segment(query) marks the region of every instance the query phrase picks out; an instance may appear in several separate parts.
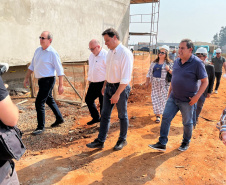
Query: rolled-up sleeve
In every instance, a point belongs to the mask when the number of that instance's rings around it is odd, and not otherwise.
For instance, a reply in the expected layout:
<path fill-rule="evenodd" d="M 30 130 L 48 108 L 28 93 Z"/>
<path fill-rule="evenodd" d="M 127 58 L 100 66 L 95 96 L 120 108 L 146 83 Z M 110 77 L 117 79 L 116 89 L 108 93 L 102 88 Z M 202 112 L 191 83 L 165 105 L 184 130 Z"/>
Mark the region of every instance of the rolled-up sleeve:
<path fill-rule="evenodd" d="M 58 54 L 59 53 L 54 53 L 53 51 L 52 56 L 52 60 L 56 71 L 58 76 L 63 76 L 64 75 L 64 71 L 62 66 L 60 58 Z"/>
<path fill-rule="evenodd" d="M 131 52 L 125 51 L 122 56 L 123 59 L 121 61 L 121 77 L 120 84 L 129 84 L 129 83 L 131 80 L 132 71 L 133 67 L 133 56 Z"/>

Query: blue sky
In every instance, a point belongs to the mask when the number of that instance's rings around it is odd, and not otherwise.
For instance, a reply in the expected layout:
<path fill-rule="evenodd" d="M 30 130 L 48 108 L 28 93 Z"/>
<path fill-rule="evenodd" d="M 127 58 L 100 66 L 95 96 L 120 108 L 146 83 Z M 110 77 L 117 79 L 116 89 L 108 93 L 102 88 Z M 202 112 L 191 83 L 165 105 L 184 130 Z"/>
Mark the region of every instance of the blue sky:
<path fill-rule="evenodd" d="M 185 38 L 189 38 L 193 41 L 211 42 L 215 33 L 219 32 L 222 26 L 226 26 L 226 0 L 160 0 L 160 12 L 159 17 L 158 38 L 158 42 L 180 42 L 181 39 Z M 146 4 L 130 5 L 130 14 L 147 14 L 151 13 L 151 4 Z M 134 32 L 138 32 L 144 29 L 144 32 L 148 32 L 150 29 L 150 24 L 141 24 L 133 23 L 130 27 L 130 31 Z M 149 37 L 137 37 L 131 36 L 129 43 L 132 44 L 139 42 L 149 42 Z"/>

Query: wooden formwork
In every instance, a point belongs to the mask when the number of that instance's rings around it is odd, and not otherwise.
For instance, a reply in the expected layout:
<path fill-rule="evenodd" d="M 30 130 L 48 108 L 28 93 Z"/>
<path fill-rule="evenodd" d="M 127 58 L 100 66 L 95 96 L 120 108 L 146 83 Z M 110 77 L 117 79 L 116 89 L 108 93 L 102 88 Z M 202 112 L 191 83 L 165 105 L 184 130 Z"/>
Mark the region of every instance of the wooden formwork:
<path fill-rule="evenodd" d="M 63 65 L 65 75 L 64 82 L 63 87 L 64 85 L 64 93 L 61 95 L 58 94 L 58 87 L 59 81 L 57 77 L 56 79 L 56 83 L 54 87 L 53 94 L 55 100 L 70 102 L 82 104 L 84 99 L 87 88 L 87 78 L 88 68 L 87 61 L 83 62 L 77 62 L 65 63 L 61 64 Z M 34 79 L 34 75 L 32 72 L 31 79 L 31 88 L 32 96 L 36 98 L 38 91 L 38 81 L 35 77 Z"/>

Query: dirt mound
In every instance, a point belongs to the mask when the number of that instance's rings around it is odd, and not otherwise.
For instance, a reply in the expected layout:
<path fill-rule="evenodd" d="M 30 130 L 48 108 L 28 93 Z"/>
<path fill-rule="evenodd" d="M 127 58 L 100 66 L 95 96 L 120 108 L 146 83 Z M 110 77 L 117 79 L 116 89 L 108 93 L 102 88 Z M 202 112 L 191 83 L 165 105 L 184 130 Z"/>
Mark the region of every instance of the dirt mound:
<path fill-rule="evenodd" d="M 182 138 L 183 130 L 181 114 L 179 112 L 172 121 L 166 153 L 158 152 L 149 148 L 148 145 L 154 143 L 158 140 L 160 124 L 154 122 L 155 118 L 152 108 L 150 94 L 150 87 L 147 91 L 143 85 L 138 85 L 134 86 L 129 97 L 128 110 L 128 115 L 130 120 L 130 124 L 128 132 L 128 145 L 120 151 L 114 152 L 112 149 L 117 141 L 119 133 L 119 125 L 116 108 L 113 109 L 111 121 L 111 127 L 103 150 L 93 150 L 86 147 L 85 145 L 93 140 L 98 136 L 99 124 L 89 126 L 85 124 L 91 120 L 87 107 L 80 108 L 79 106 L 62 102 L 58 104 L 66 122 L 56 129 L 49 126 L 55 121 L 51 110 L 47 107 L 46 114 L 46 130 L 42 135 L 36 136 L 29 135 L 37 127 L 34 99 L 28 98 L 27 102 L 18 105 L 20 112 L 19 126 L 24 133 L 23 139 L 27 147 L 27 151 L 20 161 L 16 163 L 16 168 L 20 181 L 22 185 L 43 184 L 41 185 L 57 184 L 78 185 L 76 184 L 88 185 L 86 184 L 99 185 L 108 184 L 113 185 L 122 184 L 137 185 L 150 184 L 154 185 L 177 184 L 204 184 L 208 185 L 217 184 L 226 184 L 225 168 L 226 160 L 226 148 L 218 137 L 218 131 L 215 126 L 219 118 L 224 107 L 226 107 L 226 80 L 222 80 L 219 90 L 219 94 L 214 94 L 206 101 L 197 126 L 193 133 L 190 148 L 184 152 L 179 152 L 177 149 L 180 145 Z M 16 97 L 12 100 L 16 103 L 25 100 Z"/>

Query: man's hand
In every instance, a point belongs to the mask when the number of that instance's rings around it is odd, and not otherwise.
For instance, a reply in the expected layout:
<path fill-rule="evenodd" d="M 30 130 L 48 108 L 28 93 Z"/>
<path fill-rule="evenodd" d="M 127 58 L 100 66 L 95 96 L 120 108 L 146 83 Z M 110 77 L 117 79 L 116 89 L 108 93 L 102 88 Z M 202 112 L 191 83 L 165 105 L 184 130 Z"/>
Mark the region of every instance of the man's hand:
<path fill-rule="evenodd" d="M 193 98 L 189 97 L 190 100 L 189 105 L 192 106 L 193 105 L 198 101 L 199 97 L 198 98 L 195 94 L 195 96 L 191 97 Z"/>
<path fill-rule="evenodd" d="M 63 94 L 64 90 L 63 86 L 58 86 L 58 91 L 59 95 Z"/>
<path fill-rule="evenodd" d="M 118 101 L 120 97 L 121 96 L 116 94 L 116 93 L 111 97 L 110 101 L 111 99 L 111 104 L 116 104 Z"/>
<path fill-rule="evenodd" d="M 206 98 L 209 98 L 211 95 L 211 93 L 208 93 Z"/>
<path fill-rule="evenodd" d="M 25 78 L 23 84 L 25 88 L 28 88 L 29 86 L 29 79 L 27 78 Z"/>
<path fill-rule="evenodd" d="M 101 92 L 104 97 L 105 87 L 107 86 L 103 86 Z"/>

